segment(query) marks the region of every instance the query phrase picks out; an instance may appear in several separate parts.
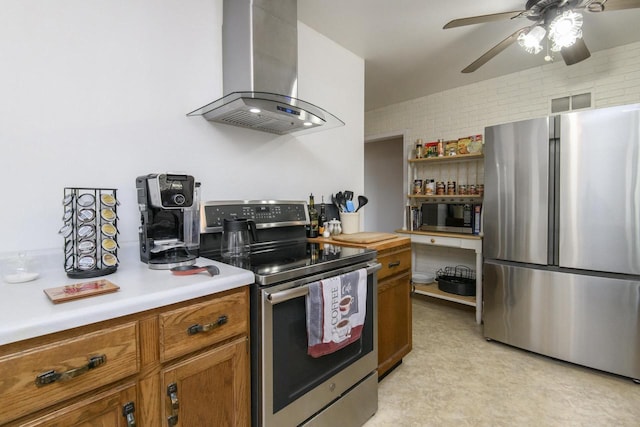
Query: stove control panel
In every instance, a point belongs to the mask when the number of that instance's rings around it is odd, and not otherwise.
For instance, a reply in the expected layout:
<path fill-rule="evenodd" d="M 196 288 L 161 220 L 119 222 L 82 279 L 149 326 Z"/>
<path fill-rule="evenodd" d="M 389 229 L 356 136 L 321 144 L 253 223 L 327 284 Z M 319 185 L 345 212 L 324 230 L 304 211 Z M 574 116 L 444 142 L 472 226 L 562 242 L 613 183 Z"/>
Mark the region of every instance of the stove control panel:
<path fill-rule="evenodd" d="M 306 202 L 302 201 L 252 201 L 230 202 L 220 202 L 210 201 L 201 203 L 201 232 L 205 233 L 218 232 L 222 232 L 223 219 L 244 218 L 255 221 L 256 228 L 270 228 L 300 225 L 305 225 L 309 223 L 308 211 Z"/>

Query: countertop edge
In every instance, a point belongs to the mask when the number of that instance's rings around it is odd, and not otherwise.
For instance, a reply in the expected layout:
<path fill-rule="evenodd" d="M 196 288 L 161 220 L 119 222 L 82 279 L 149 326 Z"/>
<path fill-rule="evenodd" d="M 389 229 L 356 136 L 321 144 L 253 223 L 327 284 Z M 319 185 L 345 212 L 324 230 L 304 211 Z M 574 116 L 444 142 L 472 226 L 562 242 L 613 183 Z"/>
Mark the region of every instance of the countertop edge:
<path fill-rule="evenodd" d="M 0 290 L 8 293 L 0 304 L 0 346 L 142 312 L 218 293 L 254 283 L 255 277 L 252 272 L 209 260 L 199 259 L 200 263 L 214 264 L 219 267 L 221 274 L 213 277 L 201 273 L 189 276 L 175 276 L 166 270 L 152 270 L 132 257 L 129 265 L 112 275 L 103 277 L 119 285 L 120 289 L 116 292 L 55 304 L 50 301 L 43 291 L 46 288 L 66 283 L 80 282 L 83 280 L 69 280 L 61 273 L 43 274 L 44 278 L 33 282 L 21 284 L 1 284 Z"/>

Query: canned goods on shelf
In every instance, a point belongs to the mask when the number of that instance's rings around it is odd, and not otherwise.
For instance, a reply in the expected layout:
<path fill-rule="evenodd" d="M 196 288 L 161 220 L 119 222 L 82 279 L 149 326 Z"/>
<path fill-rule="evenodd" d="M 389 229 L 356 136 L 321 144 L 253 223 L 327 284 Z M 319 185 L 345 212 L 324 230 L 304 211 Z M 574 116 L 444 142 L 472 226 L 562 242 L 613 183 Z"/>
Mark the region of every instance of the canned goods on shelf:
<path fill-rule="evenodd" d="M 418 195 L 424 194 L 423 193 L 423 183 L 422 179 L 418 179 L 414 180 L 413 194 Z"/>
<path fill-rule="evenodd" d="M 436 192 L 436 187 L 435 182 L 432 178 L 431 180 L 427 180 L 427 181 L 424 186 L 426 195 L 434 195 Z"/>
<path fill-rule="evenodd" d="M 456 182 L 454 181 L 448 181 L 447 184 L 447 195 L 455 195 L 456 193 Z"/>

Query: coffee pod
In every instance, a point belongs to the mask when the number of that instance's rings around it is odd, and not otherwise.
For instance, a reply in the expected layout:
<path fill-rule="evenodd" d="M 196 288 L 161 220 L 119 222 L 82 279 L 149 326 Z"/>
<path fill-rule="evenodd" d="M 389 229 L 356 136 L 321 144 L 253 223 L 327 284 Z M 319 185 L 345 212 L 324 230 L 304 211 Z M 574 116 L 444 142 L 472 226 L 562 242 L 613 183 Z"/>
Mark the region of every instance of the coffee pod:
<path fill-rule="evenodd" d="M 104 235 L 110 237 L 112 237 L 116 235 L 117 231 L 116 227 L 112 224 L 111 223 L 107 223 L 102 225 L 101 230 Z"/>
<path fill-rule="evenodd" d="M 113 254 L 109 253 L 105 253 L 104 255 L 103 253 L 102 259 L 103 265 L 108 266 L 115 266 L 117 263 L 117 257 Z"/>
<path fill-rule="evenodd" d="M 92 225 L 83 225 L 78 228 L 77 232 L 77 236 L 82 239 L 89 238 L 95 235 L 95 227 Z"/>
<path fill-rule="evenodd" d="M 115 240 L 110 238 L 105 238 L 107 239 L 103 239 L 101 245 L 104 250 L 109 251 L 113 251 L 117 248 L 117 244 Z"/>
<path fill-rule="evenodd" d="M 78 211 L 77 217 L 80 222 L 89 222 L 94 220 L 96 215 L 95 210 L 86 208 Z"/>
<path fill-rule="evenodd" d="M 84 256 L 78 259 L 78 268 L 82 270 L 90 270 L 96 267 L 96 258 L 92 256 Z"/>
<path fill-rule="evenodd" d="M 65 239 L 69 237 L 71 234 L 73 230 L 73 228 L 71 224 L 66 224 L 59 230 L 59 234 L 61 234 Z"/>
<path fill-rule="evenodd" d="M 96 243 L 92 240 L 83 240 L 78 243 L 78 252 L 81 254 L 89 254 L 95 251 L 96 247 Z"/>
<path fill-rule="evenodd" d="M 93 194 L 88 193 L 84 193 L 78 197 L 77 204 L 80 206 L 84 207 L 88 207 L 94 205 L 95 201 L 95 198 Z"/>
<path fill-rule="evenodd" d="M 66 222 L 72 219 L 73 213 L 73 209 L 70 207 L 66 207 L 63 216 L 63 222 Z"/>
<path fill-rule="evenodd" d="M 117 202 L 114 196 L 110 194 L 102 194 L 100 197 L 102 204 L 106 206 L 111 207 L 115 206 Z"/>
<path fill-rule="evenodd" d="M 115 212 L 110 208 L 105 208 L 101 210 L 101 217 L 106 221 L 111 221 L 115 220 L 116 216 Z"/>

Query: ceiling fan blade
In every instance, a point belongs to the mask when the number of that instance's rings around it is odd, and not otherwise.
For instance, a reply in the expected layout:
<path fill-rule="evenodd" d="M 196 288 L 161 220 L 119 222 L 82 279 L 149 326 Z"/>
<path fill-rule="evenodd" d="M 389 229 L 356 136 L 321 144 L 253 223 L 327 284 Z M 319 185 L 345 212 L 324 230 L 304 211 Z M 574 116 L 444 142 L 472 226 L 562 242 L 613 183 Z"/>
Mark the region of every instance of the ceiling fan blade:
<path fill-rule="evenodd" d="M 625 10 L 626 9 L 640 8 L 640 0 L 600 0 L 600 1 L 596 0 L 590 3 L 600 3 L 604 6 L 603 11 Z M 588 11 L 590 6 L 587 6 Z"/>
<path fill-rule="evenodd" d="M 475 71 L 487 62 L 497 55 L 516 41 L 520 34 L 526 33 L 532 28 L 528 26 L 520 29 L 515 32 L 503 40 L 495 46 L 489 50 L 468 66 L 462 70 L 462 73 L 470 73 Z"/>
<path fill-rule="evenodd" d="M 443 28 L 444 29 L 453 28 L 457 27 L 477 24 L 482 23 L 504 20 L 515 18 L 522 14 L 523 14 L 527 11 L 513 11 L 511 12 L 507 12 L 477 16 L 457 19 L 455 19 L 447 23 Z"/>
<path fill-rule="evenodd" d="M 572 46 L 566 48 L 562 48 L 560 52 L 566 65 L 572 65 L 582 61 L 590 57 L 591 56 L 590 52 L 582 38 L 578 38 Z"/>

